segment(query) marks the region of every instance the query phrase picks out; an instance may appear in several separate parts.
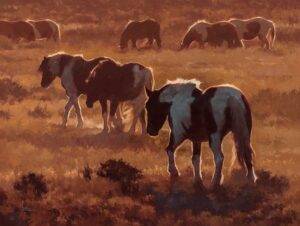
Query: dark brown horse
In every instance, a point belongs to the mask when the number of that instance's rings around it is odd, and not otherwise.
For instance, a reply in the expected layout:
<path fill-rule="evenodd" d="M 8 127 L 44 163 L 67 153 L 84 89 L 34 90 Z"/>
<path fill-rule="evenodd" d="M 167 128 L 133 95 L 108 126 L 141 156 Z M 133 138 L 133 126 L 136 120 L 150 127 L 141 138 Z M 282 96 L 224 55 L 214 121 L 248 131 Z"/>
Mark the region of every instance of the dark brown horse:
<path fill-rule="evenodd" d="M 35 29 L 33 25 L 25 21 L 12 21 L 0 20 L 0 35 L 1 35 L 18 42 L 18 41 L 22 40 L 29 41 L 35 41 L 38 34 L 37 30 Z"/>
<path fill-rule="evenodd" d="M 112 60 L 99 61 L 99 64 L 94 68 L 86 82 L 87 84 L 87 98 L 86 103 L 87 107 L 92 108 L 94 103 L 99 100 L 102 108 L 102 113 L 104 124 L 103 132 L 108 132 L 110 124 L 117 125 L 114 117 L 119 104 L 120 103 L 129 101 L 133 104 L 134 112 L 133 121 L 128 133 L 134 133 L 137 121 L 139 118 L 142 126 L 142 132 L 146 133 L 145 114 L 144 106 L 146 101 L 145 88 L 152 90 L 154 82 L 153 74 L 151 69 L 137 63 L 133 63 L 121 64 Z M 110 106 L 109 125 L 107 121 L 107 101 L 110 101 Z"/>
<path fill-rule="evenodd" d="M 183 39 L 179 50 L 186 48 L 188 48 L 193 41 L 198 41 L 199 47 L 203 48 L 205 43 L 209 44 L 216 47 L 222 45 L 225 40 L 228 44 L 229 49 L 230 48 L 243 47 L 243 44 L 239 38 L 236 29 L 234 25 L 228 22 L 209 23 L 203 20 L 197 22 L 190 26 Z"/>
<path fill-rule="evenodd" d="M 156 20 L 150 19 L 145 19 L 147 20 L 137 21 L 129 21 L 125 27 L 122 33 L 120 41 L 120 46 L 119 46 L 122 50 L 128 47 L 128 41 L 131 40 L 133 49 L 134 48 L 136 48 L 136 42 L 139 38 L 140 39 L 148 38 L 148 44 L 150 47 L 153 45 L 153 41 L 155 40 L 159 49 L 161 46 L 160 29 L 160 25 Z"/>

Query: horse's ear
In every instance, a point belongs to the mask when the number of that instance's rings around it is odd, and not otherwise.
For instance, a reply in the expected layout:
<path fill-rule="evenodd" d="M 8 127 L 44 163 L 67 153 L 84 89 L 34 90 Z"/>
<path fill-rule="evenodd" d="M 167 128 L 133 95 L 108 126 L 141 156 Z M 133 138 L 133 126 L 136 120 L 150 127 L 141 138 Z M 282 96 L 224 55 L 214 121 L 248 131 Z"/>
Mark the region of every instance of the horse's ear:
<path fill-rule="evenodd" d="M 152 93 L 153 92 L 145 87 L 146 93 L 149 98 L 150 96 Z"/>

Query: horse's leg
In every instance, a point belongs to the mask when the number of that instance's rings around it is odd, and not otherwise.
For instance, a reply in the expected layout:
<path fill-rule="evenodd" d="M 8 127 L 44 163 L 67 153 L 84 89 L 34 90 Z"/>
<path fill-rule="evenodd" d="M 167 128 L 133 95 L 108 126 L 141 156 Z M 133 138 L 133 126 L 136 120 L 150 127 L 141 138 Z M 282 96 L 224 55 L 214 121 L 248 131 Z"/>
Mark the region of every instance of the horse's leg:
<path fill-rule="evenodd" d="M 158 34 L 155 38 L 155 40 L 159 49 L 161 48 L 161 40 L 159 35 Z"/>
<path fill-rule="evenodd" d="M 141 123 L 142 129 L 142 134 L 145 135 L 146 133 L 146 124 L 145 113 L 145 109 L 143 109 L 140 114 L 139 117 Z"/>
<path fill-rule="evenodd" d="M 79 106 L 79 101 L 78 97 L 73 97 L 73 103 L 76 113 L 78 122 L 77 124 L 77 128 L 82 128 L 83 126 L 83 119 L 80 104 Z"/>
<path fill-rule="evenodd" d="M 136 127 L 137 121 L 140 115 L 144 108 L 145 98 L 143 92 L 142 93 L 133 100 L 132 99 L 133 107 L 133 115 L 134 113 L 132 124 L 128 132 L 128 133 L 133 134 L 134 134 Z"/>
<path fill-rule="evenodd" d="M 116 112 L 118 107 L 119 102 L 115 100 L 112 100 L 110 106 L 110 111 L 109 122 L 111 125 L 111 121 L 115 127 L 116 127 L 118 123 L 116 118 L 115 117 Z"/>
<path fill-rule="evenodd" d="M 168 171 L 172 179 L 179 176 L 179 172 L 176 165 L 175 158 L 175 152 L 177 147 L 184 141 L 184 137 L 180 134 L 179 133 L 176 137 L 173 132 L 171 132 L 169 140 L 169 144 L 166 150 L 168 157 L 169 161 L 168 166 Z"/>
<path fill-rule="evenodd" d="M 136 39 L 131 39 L 132 43 L 132 48 L 137 48 L 136 41 Z"/>
<path fill-rule="evenodd" d="M 68 116 L 69 118 L 69 113 L 73 105 L 71 98 L 69 98 L 67 104 L 65 105 L 65 109 L 64 113 L 63 118 L 62 126 L 65 127 L 67 126 Z"/>
<path fill-rule="evenodd" d="M 149 39 L 148 40 L 147 45 L 150 47 L 154 46 L 153 45 L 154 38 L 151 36 L 147 38 Z"/>
<path fill-rule="evenodd" d="M 101 132 L 106 133 L 108 132 L 107 114 L 107 101 L 105 99 L 101 99 L 99 100 L 101 107 L 102 111 L 103 125 L 103 131 Z"/>
<path fill-rule="evenodd" d="M 209 142 L 210 148 L 212 149 L 214 157 L 215 166 L 215 170 L 212 181 L 212 187 L 215 188 L 219 186 L 221 182 L 222 176 L 222 168 L 223 164 L 224 156 L 222 152 L 222 146 L 221 148 L 222 139 L 220 133 L 216 132 L 216 133 L 210 135 Z"/>
<path fill-rule="evenodd" d="M 116 115 L 116 120 L 117 120 L 119 125 L 122 127 L 123 127 L 123 123 L 122 112 L 122 104 L 121 102 L 117 108 Z"/>
<path fill-rule="evenodd" d="M 259 38 L 262 43 L 262 47 L 264 48 L 265 46 L 267 49 L 271 49 L 270 48 L 269 42 L 266 36 L 264 35 L 259 35 Z"/>
<path fill-rule="evenodd" d="M 199 183 L 202 184 L 201 164 L 201 142 L 194 142 L 192 143 L 193 147 L 193 151 L 192 162 L 194 169 L 194 183 L 197 184 Z"/>

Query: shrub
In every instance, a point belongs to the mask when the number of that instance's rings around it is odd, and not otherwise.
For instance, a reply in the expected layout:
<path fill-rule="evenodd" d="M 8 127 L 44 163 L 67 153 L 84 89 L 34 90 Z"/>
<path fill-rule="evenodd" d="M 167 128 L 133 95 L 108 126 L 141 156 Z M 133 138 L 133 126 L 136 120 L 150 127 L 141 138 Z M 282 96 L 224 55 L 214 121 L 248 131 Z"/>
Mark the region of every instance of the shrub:
<path fill-rule="evenodd" d="M 45 180 L 43 175 L 38 175 L 34 173 L 31 172 L 26 175 L 23 175 L 19 180 L 14 183 L 14 189 L 22 194 L 23 198 L 26 198 L 31 196 L 29 195 L 33 195 L 33 197 L 37 199 L 42 198 L 42 196 L 48 192 L 48 188 Z"/>
<path fill-rule="evenodd" d="M 139 186 L 137 182 L 139 179 L 143 178 L 143 174 L 142 174 L 141 170 L 138 169 L 125 162 L 121 159 L 119 160 L 109 160 L 104 163 L 100 163 L 100 167 L 97 172 L 98 176 L 106 178 L 112 181 L 114 181 L 120 183 L 122 191 L 125 194 L 131 194 L 139 191 Z"/>

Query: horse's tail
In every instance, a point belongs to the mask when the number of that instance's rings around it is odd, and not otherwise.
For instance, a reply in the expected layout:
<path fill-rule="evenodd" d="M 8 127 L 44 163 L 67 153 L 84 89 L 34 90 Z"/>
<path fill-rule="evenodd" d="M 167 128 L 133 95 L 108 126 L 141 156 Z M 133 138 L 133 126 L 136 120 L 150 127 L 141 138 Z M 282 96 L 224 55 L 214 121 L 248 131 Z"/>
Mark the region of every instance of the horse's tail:
<path fill-rule="evenodd" d="M 60 42 L 61 38 L 61 35 L 60 28 L 59 24 L 55 23 L 55 27 L 53 28 L 54 32 L 54 39 L 56 42 Z"/>
<path fill-rule="evenodd" d="M 236 97 L 232 97 L 228 100 L 230 109 L 231 119 L 231 124 L 234 141 L 235 144 L 236 156 L 240 165 L 245 169 L 247 169 L 247 176 L 255 182 L 257 178 L 254 171 L 253 164 L 254 151 L 251 145 L 250 140 L 252 125 L 251 110 L 246 98 L 242 95 L 241 99 L 237 99 Z M 235 158 L 235 156 L 232 157 Z"/>
<path fill-rule="evenodd" d="M 274 44 L 276 37 L 276 30 L 274 22 L 271 22 L 271 26 L 270 30 L 271 38 L 272 39 L 271 42 L 271 47 L 275 46 L 274 45 Z"/>

